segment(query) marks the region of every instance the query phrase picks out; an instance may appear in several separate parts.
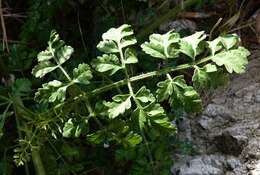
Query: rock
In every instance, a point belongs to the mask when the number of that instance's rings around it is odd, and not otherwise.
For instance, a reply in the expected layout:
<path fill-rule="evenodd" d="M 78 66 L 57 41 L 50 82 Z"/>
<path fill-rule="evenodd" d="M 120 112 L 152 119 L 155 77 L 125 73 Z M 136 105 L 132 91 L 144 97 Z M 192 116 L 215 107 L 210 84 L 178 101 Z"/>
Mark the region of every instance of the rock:
<path fill-rule="evenodd" d="M 223 133 L 222 135 L 215 137 L 215 140 L 217 148 L 223 153 L 225 154 L 237 156 L 242 152 L 243 148 L 244 142 L 240 142 L 239 139 L 237 139 L 233 137 L 229 134 L 227 133 Z"/>
<path fill-rule="evenodd" d="M 255 168 L 254 169 L 250 171 L 250 175 L 260 175 L 260 159 L 255 166 Z"/>
<path fill-rule="evenodd" d="M 252 132 L 259 127 L 259 123 L 255 122 L 245 122 L 237 123 L 230 127 L 228 127 L 222 130 L 221 129 L 219 133 L 213 133 L 212 135 L 213 139 L 212 139 L 215 144 L 220 151 L 226 154 L 234 155 L 236 156 L 240 155 L 242 151 L 245 147 L 248 141 L 253 133 Z"/>
<path fill-rule="evenodd" d="M 225 106 L 216 104 L 209 104 L 206 108 L 204 112 L 202 113 L 205 115 L 213 117 L 220 116 L 229 116 L 230 114 L 230 112 Z"/>
<path fill-rule="evenodd" d="M 260 103 L 260 89 L 256 91 L 255 97 L 255 101 L 258 103 Z"/>
<path fill-rule="evenodd" d="M 238 159 L 232 156 L 230 157 L 228 157 L 227 160 L 227 169 L 230 171 L 226 172 L 226 175 L 229 173 L 231 175 L 231 174 L 234 175 L 243 175 L 247 173 L 247 170 L 245 165 L 242 164 L 244 163 L 240 162 L 242 161 Z"/>
<path fill-rule="evenodd" d="M 173 175 L 251 175 L 260 175 L 260 75 L 260 62 L 259 55 L 252 54 L 253 60 L 250 61 L 247 72 L 236 77 L 232 77 L 232 79 L 228 86 L 224 89 L 220 89 L 213 94 L 213 98 L 209 104 L 205 106 L 205 109 L 202 114 L 194 118 L 188 117 L 179 125 L 179 132 L 181 140 L 187 140 L 193 145 L 194 155 L 175 160 L 176 162 L 172 168 Z"/>
<path fill-rule="evenodd" d="M 177 123 L 179 134 L 180 141 L 182 138 L 183 140 L 181 141 L 190 141 L 188 142 L 192 141 L 192 136 L 191 129 L 192 131 L 191 124 L 191 119 L 190 121 L 187 117 L 183 117 L 180 121 L 179 119 L 178 125 Z"/>
<path fill-rule="evenodd" d="M 260 137 L 256 138 L 254 138 L 250 140 L 248 144 L 244 149 L 242 154 L 245 159 L 256 159 L 260 160 Z"/>
<path fill-rule="evenodd" d="M 214 120 L 213 119 L 208 117 L 208 116 L 203 115 L 199 120 L 200 121 L 198 121 L 201 127 L 205 129 L 209 129 L 213 127 L 214 123 Z"/>
<path fill-rule="evenodd" d="M 190 20 L 186 19 L 181 19 L 179 20 L 171 21 L 167 23 L 161 24 L 159 28 L 159 29 L 161 32 L 165 32 L 165 33 L 171 30 L 174 30 L 178 32 L 182 30 L 188 29 L 189 30 L 192 32 L 195 32 L 196 28 L 197 28 L 196 23 Z"/>
<path fill-rule="evenodd" d="M 182 160 L 182 164 L 177 164 L 173 167 L 172 168 L 172 173 L 175 175 L 227 175 L 225 174 L 234 175 L 241 175 L 246 172 L 245 168 L 240 161 L 240 160 L 234 157 L 227 157 L 220 155 L 199 155 L 201 156 L 196 156 L 183 161 Z"/>
<path fill-rule="evenodd" d="M 224 158 L 221 156 L 214 155 L 206 156 L 208 155 L 204 155 L 202 156 L 197 156 L 192 159 L 185 162 L 185 163 L 178 167 L 173 167 L 172 170 L 173 174 L 178 175 L 220 175 L 224 173 Z"/>

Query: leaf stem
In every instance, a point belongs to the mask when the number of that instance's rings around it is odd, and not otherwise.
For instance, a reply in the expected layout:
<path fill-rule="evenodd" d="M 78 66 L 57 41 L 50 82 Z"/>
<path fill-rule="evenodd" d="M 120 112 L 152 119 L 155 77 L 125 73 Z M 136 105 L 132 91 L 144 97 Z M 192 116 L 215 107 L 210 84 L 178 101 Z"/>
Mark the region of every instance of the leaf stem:
<path fill-rule="evenodd" d="M 123 52 L 121 47 L 119 45 L 119 50 L 121 63 L 123 68 L 124 68 L 124 71 L 129 92 L 135 103 L 137 107 L 138 108 L 142 108 L 141 104 L 140 104 L 136 98 L 131 84 L 131 80 L 130 80 L 128 71 L 126 66 L 125 63 Z M 149 160 L 150 160 L 151 165 L 153 172 L 152 170 L 152 174 L 155 174 L 155 170 L 154 163 L 151 151 L 149 147 L 148 142 L 146 138 L 142 128 L 140 128 L 140 131 L 144 141 L 144 143 L 146 147 L 148 155 Z M 120 45 L 120 43 L 117 44 Z"/>
<path fill-rule="evenodd" d="M 169 80 L 172 80 L 172 78 L 170 74 L 168 72 L 166 75 Z"/>
<path fill-rule="evenodd" d="M 69 81 L 73 81 L 72 80 L 68 74 L 65 70 L 59 63 L 56 57 L 54 52 L 53 51 L 52 46 L 49 44 L 50 51 L 52 55 L 52 56 L 56 63 L 58 67 Z"/>
<path fill-rule="evenodd" d="M 76 83 L 75 85 L 76 89 L 78 90 L 81 95 L 82 93 L 82 98 L 84 99 L 85 103 L 85 105 L 89 113 L 89 116 L 93 118 L 94 118 L 94 119 L 100 128 L 103 128 L 103 125 L 102 124 L 98 119 L 90 103 L 89 97 L 88 94 L 87 94 L 83 91 L 81 89 Z"/>
<path fill-rule="evenodd" d="M 103 128 L 103 125 L 102 124 L 97 117 L 93 109 L 92 108 L 90 103 L 88 97 L 85 97 L 86 107 L 90 114 L 90 117 L 94 118 L 94 119 L 100 128 Z"/>
<path fill-rule="evenodd" d="M 40 151 L 38 150 L 32 150 L 32 158 L 36 174 L 39 175 L 46 175 L 46 173 L 43 164 L 40 154 Z M 24 107 L 24 105 L 20 97 L 18 96 L 19 97 L 14 97 L 12 98 L 13 102 L 14 109 L 16 118 L 18 133 L 19 133 L 21 128 L 21 124 L 19 120 L 19 118 L 23 116 L 23 108 L 19 107 L 21 106 Z M 28 132 L 30 131 L 26 131 L 26 136 L 31 139 L 35 136 L 31 136 L 31 133 Z M 27 126 L 27 125 L 24 121 L 23 123 L 26 128 Z M 19 135 L 20 138 L 22 136 L 21 133 Z"/>
<path fill-rule="evenodd" d="M 72 81 L 72 80 L 68 74 L 62 66 L 58 64 L 59 69 L 62 71 L 66 78 L 70 81 Z"/>
<path fill-rule="evenodd" d="M 129 81 L 132 82 L 138 81 L 143 79 L 150 78 L 155 76 L 159 76 L 163 74 L 166 74 L 170 72 L 173 72 L 189 68 L 194 67 L 192 66 L 197 65 L 205 63 L 211 60 L 211 57 L 209 56 L 193 63 L 183 64 L 178 66 L 172 67 L 167 67 L 163 69 L 156 71 L 154 71 L 139 75 L 129 78 Z M 90 94 L 94 96 L 95 95 L 99 94 L 114 88 L 114 87 L 118 86 L 118 87 L 123 85 L 128 84 L 127 80 L 124 79 L 116 82 L 112 84 L 107 85 L 97 89 L 93 90 Z"/>

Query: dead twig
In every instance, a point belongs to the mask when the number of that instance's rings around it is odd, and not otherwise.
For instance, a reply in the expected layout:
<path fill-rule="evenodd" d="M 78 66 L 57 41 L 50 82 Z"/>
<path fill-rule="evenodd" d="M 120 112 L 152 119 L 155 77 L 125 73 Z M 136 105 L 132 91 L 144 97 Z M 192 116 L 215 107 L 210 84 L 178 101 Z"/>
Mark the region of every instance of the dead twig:
<path fill-rule="evenodd" d="M 26 18 L 27 16 L 26 15 L 18 14 L 12 13 L 14 14 L 3 14 L 3 17 L 8 18 Z"/>
<path fill-rule="evenodd" d="M 3 13 L 2 4 L 2 0 L 0 0 L 0 16 L 2 29 L 3 37 L 3 50 L 4 50 L 6 49 L 9 54 L 9 52 L 8 42 L 7 35 L 5 25 Z"/>
<path fill-rule="evenodd" d="M 211 40 L 213 35 L 214 30 L 218 27 L 222 20 L 222 18 L 219 18 L 215 25 L 213 26 L 210 32 L 209 36 L 209 40 Z"/>
<path fill-rule="evenodd" d="M 256 23 L 254 20 L 253 22 L 249 22 L 245 24 L 232 29 L 227 32 L 230 33 L 243 29 L 251 26 L 256 24 Z"/>

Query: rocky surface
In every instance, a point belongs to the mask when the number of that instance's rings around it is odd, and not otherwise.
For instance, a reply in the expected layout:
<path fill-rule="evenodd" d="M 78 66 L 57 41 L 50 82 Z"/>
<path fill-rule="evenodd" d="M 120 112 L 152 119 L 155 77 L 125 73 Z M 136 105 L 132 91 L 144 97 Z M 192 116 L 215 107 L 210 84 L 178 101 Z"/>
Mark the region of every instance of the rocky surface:
<path fill-rule="evenodd" d="M 194 117 L 188 116 L 184 118 L 182 122 L 178 125 L 180 138 L 191 143 L 194 147 L 195 155 L 191 156 L 175 155 L 176 162 L 172 168 L 173 175 L 256 175 L 260 175 L 260 56 L 259 51 L 255 53 L 253 51 L 248 68 L 247 72 L 241 75 L 233 77 L 228 86 L 215 92 L 212 99 L 205 109 L 201 116 Z"/>

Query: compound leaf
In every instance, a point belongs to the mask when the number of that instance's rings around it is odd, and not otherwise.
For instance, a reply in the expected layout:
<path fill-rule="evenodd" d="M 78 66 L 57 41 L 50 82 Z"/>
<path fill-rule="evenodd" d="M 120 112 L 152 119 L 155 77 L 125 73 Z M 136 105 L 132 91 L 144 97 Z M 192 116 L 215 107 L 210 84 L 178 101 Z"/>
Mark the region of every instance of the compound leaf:
<path fill-rule="evenodd" d="M 131 96 L 128 94 L 124 95 L 117 95 L 112 98 L 114 100 L 111 102 L 105 102 L 105 107 L 106 105 L 109 109 L 108 111 L 109 113 L 109 118 L 113 119 L 120 115 L 121 114 L 125 113 L 125 111 L 131 108 Z"/>
<path fill-rule="evenodd" d="M 227 82 L 228 78 L 226 74 L 224 73 L 222 69 L 217 69 L 216 65 L 212 64 L 208 64 L 201 68 L 197 67 L 195 67 L 194 73 L 192 78 L 193 84 L 196 89 L 203 89 L 216 88 L 223 85 Z"/>
<path fill-rule="evenodd" d="M 171 58 L 175 58 L 178 56 L 179 52 L 177 46 L 178 46 L 177 43 L 179 42 L 180 38 L 179 34 L 172 31 L 170 31 L 167 33 L 162 35 L 160 34 L 154 34 L 150 35 L 149 40 L 149 42 L 146 42 L 141 45 L 141 47 L 145 53 L 146 53 L 154 57 L 164 59 Z"/>
<path fill-rule="evenodd" d="M 134 34 L 132 29 L 130 25 L 125 24 L 117 28 L 112 28 L 110 29 L 102 35 L 102 37 L 103 41 L 102 41 L 98 44 L 98 48 L 102 51 L 104 51 L 107 53 L 112 53 L 119 52 L 119 47 L 122 48 L 135 44 L 137 42 L 134 36 L 132 35 Z"/>
<path fill-rule="evenodd" d="M 119 51 L 119 50 L 116 43 L 114 41 L 108 40 L 103 40 L 105 41 L 100 41 L 98 45 L 97 44 L 97 48 L 101 51 L 105 53 L 118 53 Z"/>
<path fill-rule="evenodd" d="M 64 125 L 62 133 L 63 137 L 67 137 L 67 138 L 71 137 L 75 137 L 78 138 L 81 134 L 88 124 L 88 122 L 86 119 L 84 122 L 82 121 L 79 122 L 72 118 L 70 118 Z"/>
<path fill-rule="evenodd" d="M 151 90 L 147 89 L 144 85 L 143 87 L 141 87 L 137 93 L 136 92 L 135 98 L 141 102 L 144 103 L 151 102 L 155 101 L 155 97 L 153 95 L 150 91 Z"/>
<path fill-rule="evenodd" d="M 105 54 L 104 55 L 97 57 L 98 58 L 92 61 L 92 66 L 99 72 L 108 72 L 110 76 L 111 75 L 115 74 L 118 70 L 122 69 L 122 67 L 117 56 L 113 54 L 108 54 L 110 55 Z"/>
<path fill-rule="evenodd" d="M 250 54 L 248 50 L 242 47 L 238 47 L 238 49 L 234 49 L 222 52 L 219 53 L 213 56 L 212 57 L 212 61 L 216 63 L 219 67 L 220 66 L 224 65 L 226 69 L 229 73 L 235 72 L 236 73 L 241 73 L 245 72 L 246 66 L 248 63 L 248 62 L 247 58 Z"/>
<path fill-rule="evenodd" d="M 138 62 L 138 61 L 135 51 L 132 49 L 127 48 L 125 51 L 125 54 L 124 54 L 126 61 L 125 59 L 125 64 L 133 64 Z"/>
<path fill-rule="evenodd" d="M 61 47 L 58 51 L 57 49 L 57 55 L 56 57 L 59 65 L 60 65 L 66 62 L 71 56 L 74 51 L 74 49 L 70 46 L 64 45 L 66 46 Z"/>
<path fill-rule="evenodd" d="M 182 38 L 180 44 L 180 51 L 194 60 L 195 60 L 195 57 L 200 54 L 203 50 L 203 48 L 200 43 L 206 38 L 204 31 L 200 31 L 202 32 L 196 32 L 195 34 Z"/>
<path fill-rule="evenodd" d="M 41 62 L 32 69 L 32 73 L 35 77 L 40 78 L 44 77 L 47 73 L 51 72 L 57 68 L 59 67 L 49 61 L 44 61 L 42 62 Z"/>
<path fill-rule="evenodd" d="M 200 111 L 202 106 L 200 97 L 199 97 L 198 93 L 194 90 L 192 86 L 188 86 L 185 81 L 183 76 L 178 76 L 170 80 L 169 79 L 164 81 L 160 82 L 157 84 L 158 88 L 156 92 L 157 94 L 157 98 L 159 102 L 169 99 L 170 104 L 175 110 L 179 109 L 183 109 L 187 112 L 196 112 Z"/>
<path fill-rule="evenodd" d="M 89 65 L 84 63 L 83 64 L 79 64 L 78 67 L 79 68 L 74 68 L 73 73 L 73 81 L 77 83 L 84 84 L 86 85 L 90 83 L 90 81 L 88 80 L 92 79 L 93 76 L 92 75 L 91 69 Z"/>
<path fill-rule="evenodd" d="M 35 95 L 35 100 L 40 103 L 46 103 L 51 102 L 49 103 L 58 102 L 62 102 L 65 100 L 66 96 L 66 91 L 68 86 L 63 84 L 63 83 L 57 80 L 52 80 L 54 81 L 51 81 L 42 85 L 42 88 L 39 88 Z"/>
<path fill-rule="evenodd" d="M 62 39 L 61 41 L 60 38 L 56 31 L 53 30 L 50 35 L 49 41 L 48 42 L 48 46 L 45 51 L 40 52 L 37 56 L 38 64 L 33 68 L 32 73 L 35 77 L 40 78 L 44 77 L 46 74 L 53 71 L 68 60 L 71 56 L 74 51 L 74 49 L 70 46 L 65 45 L 65 43 Z"/>

